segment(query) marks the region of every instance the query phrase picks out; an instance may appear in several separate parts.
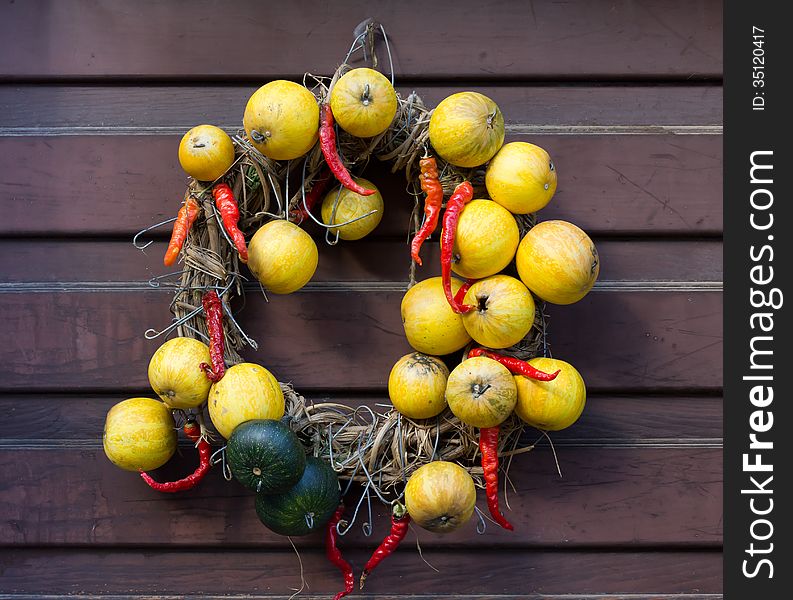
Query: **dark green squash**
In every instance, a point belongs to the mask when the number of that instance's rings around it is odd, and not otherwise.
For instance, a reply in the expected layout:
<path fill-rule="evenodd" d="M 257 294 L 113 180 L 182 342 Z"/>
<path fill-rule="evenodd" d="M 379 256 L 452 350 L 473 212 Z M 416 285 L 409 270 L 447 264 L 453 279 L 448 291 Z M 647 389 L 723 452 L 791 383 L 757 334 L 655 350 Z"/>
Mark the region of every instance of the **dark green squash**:
<path fill-rule="evenodd" d="M 256 500 L 256 512 L 261 522 L 275 533 L 290 536 L 301 536 L 323 529 L 334 513 L 340 502 L 340 487 L 337 475 L 328 463 L 320 459 L 309 457 L 306 462 L 305 470 L 301 479 L 293 488 L 282 494 L 270 495 L 258 494 Z"/>
<path fill-rule="evenodd" d="M 305 450 L 297 437 L 286 424 L 276 420 L 263 419 L 244 422 L 235 428 L 227 443 L 226 450 L 227 460 L 233 476 L 245 487 L 262 494 L 282 493 L 293 487 L 302 477 L 306 462 Z"/>

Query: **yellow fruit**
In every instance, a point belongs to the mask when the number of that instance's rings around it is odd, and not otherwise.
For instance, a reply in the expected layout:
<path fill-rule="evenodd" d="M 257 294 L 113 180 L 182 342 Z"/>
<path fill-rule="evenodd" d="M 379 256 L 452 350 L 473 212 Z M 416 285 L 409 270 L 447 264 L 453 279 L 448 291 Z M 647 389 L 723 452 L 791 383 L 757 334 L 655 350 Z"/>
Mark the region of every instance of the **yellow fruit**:
<path fill-rule="evenodd" d="M 462 361 L 450 374 L 447 382 L 446 399 L 450 409 L 461 421 L 474 427 L 484 428 L 498 426 L 512 413 L 517 401 L 517 390 L 513 377 L 507 368 L 494 360 L 484 357 L 475 357 Z"/>
<path fill-rule="evenodd" d="M 277 380 L 268 370 L 259 365 L 251 363 L 240 363 L 229 368 L 221 380 L 212 385 L 208 406 L 211 420 L 218 432 L 227 439 L 238 425 L 246 421 L 256 419 L 279 419 L 283 417 L 285 409 L 285 401 L 283 393 Z"/>
<path fill-rule="evenodd" d="M 208 346 L 199 340 L 185 337 L 178 337 L 167 341 L 159 347 L 152 357 L 148 367 L 148 379 L 153 390 L 169 407 L 181 409 L 200 407 L 207 399 L 211 383 L 200 366 L 202 363 L 211 364 L 211 360 Z"/>
<path fill-rule="evenodd" d="M 389 79 L 379 72 L 368 68 L 356 68 L 345 73 L 335 84 L 330 95 L 330 104 L 336 123 L 347 132 L 356 137 L 367 138 L 378 135 L 387 130 L 396 115 L 397 107 L 397 95 Z"/>
<path fill-rule="evenodd" d="M 600 264 L 597 250 L 591 240 L 584 231 L 572 224 L 564 221 L 547 221 L 537 225 L 527 232 L 520 244 L 516 256 L 516 262 L 520 278 L 527 287 L 538 296 L 548 302 L 562 305 L 571 304 L 580 300 L 591 290 L 599 274 Z"/>
<path fill-rule="evenodd" d="M 500 205 L 490 200 L 478 199 L 467 204 L 461 214 L 455 234 L 454 252 L 452 266 L 453 271 L 465 278 L 480 279 L 497 273 L 504 269 L 514 258 L 520 239 L 519 229 L 514 216 Z"/>
<path fill-rule="evenodd" d="M 495 275 L 474 283 L 465 295 L 464 304 L 474 306 L 474 309 L 462 315 L 464 325 L 469 334 L 478 344 L 495 349 L 506 348 L 516 344 L 528 334 L 534 324 L 535 316 L 535 303 L 530 291 L 519 280 L 506 275 Z"/>
<path fill-rule="evenodd" d="M 384 207 L 383 199 L 379 191 L 368 196 L 363 196 L 341 186 L 334 189 L 325 196 L 321 209 L 322 221 L 327 225 L 347 222 L 367 214 L 374 210 L 374 214 L 369 215 L 351 223 L 330 230 L 334 236 L 338 230 L 340 239 L 347 240 L 357 240 L 363 238 L 374 230 L 382 219 Z M 357 183 L 368 189 L 378 190 L 369 180 L 362 178 L 354 178 Z M 333 211 L 334 204 L 336 204 L 335 215 Z"/>
<path fill-rule="evenodd" d="M 302 156 L 310 150 L 318 138 L 319 118 L 319 109 L 316 98 L 308 89 L 296 83 L 283 80 L 276 80 L 261 87 L 251 96 L 246 106 L 243 119 L 243 125 L 252 144 L 265 156 L 274 160 L 291 160 Z"/>
<path fill-rule="evenodd" d="M 436 533 L 448 533 L 459 528 L 469 520 L 473 513 L 476 500 L 476 490 L 473 480 L 466 470 L 454 463 L 443 461 L 434 461 L 422 466 L 411 475 L 405 489 L 405 499 L 406 507 L 412 521 L 424 529 Z"/>
<path fill-rule="evenodd" d="M 103 435 L 103 445 L 106 456 L 117 466 L 128 471 L 147 471 L 159 468 L 167 462 L 175 452 L 177 444 L 177 435 L 174 420 L 169 409 L 162 402 L 149 398 L 138 397 L 125 400 L 113 406 L 107 414 Z"/>
<path fill-rule="evenodd" d="M 463 348 L 471 339 L 463 324 L 462 317 L 452 310 L 444 294 L 441 277 L 435 277 L 420 282 L 407 291 L 401 302 L 401 312 L 402 320 L 408 342 L 417 351 L 432 355 L 445 355 Z M 462 285 L 461 281 L 452 279 L 452 292 L 456 293 Z"/>
<path fill-rule="evenodd" d="M 405 416 L 414 419 L 425 419 L 433 417 L 441 413 L 446 407 L 446 401 L 444 396 L 449 372 L 445 364 L 438 358 L 415 352 L 399 359 L 390 372 L 388 383 L 389 397 L 396 410 Z"/>
<path fill-rule="evenodd" d="M 542 430 L 557 431 L 572 425 L 580 416 L 585 406 L 586 396 L 585 384 L 579 372 L 570 364 L 562 360 L 540 357 L 529 360 L 530 364 L 539 370 L 549 373 L 561 371 L 554 381 L 543 382 L 520 376 L 515 376 L 518 399 L 515 411 L 520 418 L 530 425 Z"/>
<path fill-rule="evenodd" d="M 489 98 L 477 92 L 461 92 L 449 96 L 440 102 L 431 115 L 429 126 L 429 135 L 432 146 L 443 159 L 456 166 L 470 168 L 484 164 L 493 157 L 502 146 L 504 139 L 504 118 L 498 106 Z"/>
<path fill-rule="evenodd" d="M 503 146 L 490 163 L 486 172 L 486 185 L 490 198 L 515 214 L 526 214 L 538 211 L 546 206 L 554 195 L 557 185 L 557 173 L 549 155 L 544 149 L 526 142 L 512 142 Z"/>
<path fill-rule="evenodd" d="M 247 265 L 250 271 L 267 290 L 275 294 L 289 294 L 303 287 L 314 275 L 318 262 L 318 249 L 313 239 L 302 229 L 293 223 L 279 219 L 269 222 L 260 228 L 251 239 L 248 245 L 249 256 Z"/>
<path fill-rule="evenodd" d="M 223 175 L 233 163 L 235 152 L 232 140 L 222 129 L 212 125 L 199 125 L 189 130 L 180 141 L 178 152 L 179 162 L 185 172 L 196 180 L 203 181 L 213 181 Z"/>

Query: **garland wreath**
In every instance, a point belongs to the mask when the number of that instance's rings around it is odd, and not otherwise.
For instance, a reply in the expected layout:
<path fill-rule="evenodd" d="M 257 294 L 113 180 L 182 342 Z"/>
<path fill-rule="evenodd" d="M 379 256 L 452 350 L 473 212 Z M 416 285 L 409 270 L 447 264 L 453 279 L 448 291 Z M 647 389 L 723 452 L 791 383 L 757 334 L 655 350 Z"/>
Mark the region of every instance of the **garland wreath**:
<path fill-rule="evenodd" d="M 485 487 L 492 522 L 513 529 L 498 507 L 498 458 L 509 458 L 534 448 L 523 435 L 527 423 L 545 433 L 566 427 L 579 417 L 585 402 L 584 382 L 572 365 L 549 357 L 543 301 L 568 305 L 591 290 L 599 270 L 597 252 L 586 234 L 569 223 L 550 221 L 534 229 L 534 212 L 548 203 L 556 188 L 556 172 L 545 150 L 522 142 L 503 145 L 504 119 L 493 101 L 472 91 L 450 96 L 432 112 L 415 92 L 403 98 L 393 90 L 393 66 L 385 28 L 370 19 L 359 25 L 347 56 L 331 79 L 306 74 L 302 85 L 275 81 L 258 90 L 249 101 L 243 128 L 232 138 L 210 125 L 188 131 L 180 146 L 180 163 L 191 176 L 178 217 L 145 229 L 132 241 L 139 250 L 141 235 L 175 220 L 166 266 L 181 256 L 182 270 L 150 280 L 152 287 L 173 286 L 172 323 L 162 331 L 147 330 L 147 340 L 178 333 L 157 350 L 149 366 L 149 379 L 162 401 L 140 398 L 123 401 L 109 411 L 103 436 L 106 454 L 118 466 L 136 472 L 154 489 L 172 493 L 196 486 L 213 464 L 220 464 L 226 480 L 237 479 L 256 493 L 256 514 L 272 531 L 290 536 L 325 530 L 328 557 L 344 573 L 344 596 L 354 588 L 353 570 L 336 545 L 338 537 L 351 529 L 365 500 L 370 512 L 363 532 L 371 534 L 371 496 L 392 507 L 391 530 L 365 566 L 360 581 L 399 545 L 411 522 L 439 534 L 458 528 L 477 511 L 477 533 L 485 533 L 485 518 L 475 505 L 475 486 Z M 403 313 L 408 341 L 418 350 L 397 362 L 388 381 L 392 407 L 309 402 L 288 384 L 279 382 L 262 366 L 243 362 L 240 351 L 258 346 L 239 325 L 230 306 L 252 288 L 241 269 L 246 260 L 262 292 L 288 293 L 304 285 L 316 269 L 316 244 L 299 226 L 306 219 L 324 228 L 327 244 L 360 237 L 378 225 L 383 201 L 371 182 L 349 175 L 374 157 L 405 173 L 414 200 L 412 257 Z M 200 462 L 196 471 L 178 482 L 158 483 L 147 472 L 167 462 L 175 451 L 178 428 L 197 446 Z M 256 129 L 256 112 L 269 110 L 256 96 L 279 86 L 287 89 L 290 134 L 281 137 Z M 421 243 L 434 229 L 446 197 L 441 240 L 443 277 L 415 283 Z M 442 321 L 423 331 L 410 323 L 417 309 L 408 305 L 410 295 L 421 296 L 415 303 Z M 498 227 L 506 217 L 506 229 L 485 231 L 485 244 L 469 250 L 461 236 L 471 229 Z M 207 404 L 212 422 L 228 443 L 212 454 L 204 413 Z M 375 45 L 381 38 L 388 54 L 391 78 L 377 71 Z M 451 371 L 435 356 L 463 349 L 462 362 Z M 461 263 L 484 248 L 490 272 Z M 348 520 L 344 521 L 344 503 L 356 482 L 361 493 Z M 492 252 L 499 252 L 504 239 L 509 260 L 493 269 Z M 371 60 L 373 70 L 349 65 L 356 52 Z M 385 104 L 385 126 L 378 112 L 365 110 L 370 101 L 379 109 Z M 301 109 L 308 117 L 309 135 L 301 134 Z M 498 272 L 513 269 L 516 249 L 519 279 Z M 491 310 L 491 323 L 468 318 Z M 451 270 L 470 278 L 465 282 L 450 277 Z M 354 95 L 352 116 L 343 103 Z M 321 219 L 314 216 L 314 207 L 322 202 Z M 425 196 L 423 223 L 419 198 Z M 300 150 L 301 136 L 310 143 Z"/>

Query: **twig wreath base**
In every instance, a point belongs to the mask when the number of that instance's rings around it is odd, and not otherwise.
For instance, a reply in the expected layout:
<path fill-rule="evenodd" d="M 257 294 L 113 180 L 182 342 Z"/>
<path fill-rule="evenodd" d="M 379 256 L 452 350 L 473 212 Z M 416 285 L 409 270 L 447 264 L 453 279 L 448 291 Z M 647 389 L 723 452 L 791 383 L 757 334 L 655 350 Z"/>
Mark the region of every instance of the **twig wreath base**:
<path fill-rule="evenodd" d="M 351 407 L 340 403 L 310 403 L 289 384 L 281 383 L 291 427 L 315 456 L 328 460 L 343 482 L 362 484 L 364 497 L 371 493 L 387 504 L 401 497 L 405 482 L 414 470 L 433 460 L 455 461 L 468 470 L 482 488 L 482 469 L 478 464 L 478 433 L 447 410 L 436 418 L 419 421 L 404 417 L 389 404 Z M 225 362 L 230 365 L 243 362 L 240 353 L 247 345 L 256 350 L 257 344 L 239 326 L 229 306 L 244 297 L 246 290 L 257 292 L 256 283 L 245 280 L 235 248 L 225 233 L 211 195 L 212 185 L 191 180 L 184 197 L 192 197 L 202 209 L 184 245 L 182 271 L 151 279 L 150 286 L 176 288 L 170 307 L 174 319 L 163 331 L 148 330 L 145 337 L 152 339 L 175 332 L 179 335 L 209 341 L 200 298 L 209 289 L 217 290 L 225 311 Z M 230 185 L 240 206 L 240 228 L 249 238 L 260 226 L 273 219 L 289 219 L 305 202 L 305 196 L 323 170 L 324 160 L 318 144 L 301 160 L 275 162 L 259 153 L 241 129 L 233 138 L 236 153 L 233 165 L 220 179 Z M 398 110 L 389 130 L 374 138 L 360 140 L 338 129 L 339 153 L 350 170 L 360 171 L 372 158 L 390 163 L 392 172 L 404 171 L 414 203 L 410 234 L 420 227 L 418 162 L 428 151 L 428 127 L 431 114 L 415 91 L 404 98 L 398 95 Z M 534 327 L 518 345 L 498 352 L 523 359 L 547 354 L 543 305 L 539 302 Z M 463 180 L 471 181 L 478 196 L 485 192 L 483 169 L 459 169 L 437 157 L 440 177 L 446 196 Z M 531 450 L 535 445 L 522 443 L 524 424 L 514 413 L 501 427 L 499 456 L 508 457 Z M 331 79 L 305 74 L 304 83 L 322 103 L 339 77 L 352 67 L 348 63 L 356 44 Z M 534 224 L 534 215 L 516 215 L 522 237 Z M 410 260 L 406 290 L 416 282 L 416 265 Z M 316 222 L 326 230 L 326 241 L 333 245 L 339 240 L 326 225 Z M 363 37 L 370 34 L 371 27 L 355 40 L 363 46 Z M 504 460 L 502 469 L 507 471 L 512 460 Z"/>

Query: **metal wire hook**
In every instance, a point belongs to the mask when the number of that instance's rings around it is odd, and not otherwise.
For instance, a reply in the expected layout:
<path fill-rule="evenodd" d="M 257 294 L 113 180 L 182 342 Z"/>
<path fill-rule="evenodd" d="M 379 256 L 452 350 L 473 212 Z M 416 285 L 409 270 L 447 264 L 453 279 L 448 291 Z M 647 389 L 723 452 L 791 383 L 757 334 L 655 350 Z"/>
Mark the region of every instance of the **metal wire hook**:
<path fill-rule="evenodd" d="M 354 524 L 357 518 L 358 513 L 362 504 L 366 493 L 371 484 L 368 481 L 357 503 L 351 519 L 347 522 L 347 526 L 343 528 L 340 527 L 340 523 L 337 524 L 337 533 L 341 536 L 345 535 L 350 531 Z"/>
<path fill-rule="evenodd" d="M 160 282 L 171 277 L 181 276 L 183 272 L 181 271 L 173 272 L 156 276 L 154 276 L 148 280 L 148 285 L 153 288 L 160 288 Z"/>
<path fill-rule="evenodd" d="M 144 336 L 148 341 L 169 333 L 200 313 L 204 309 L 199 307 L 200 308 L 195 309 L 180 319 L 176 320 L 169 326 L 161 331 L 158 332 L 152 328 L 148 329 L 144 334 Z"/>
<path fill-rule="evenodd" d="M 142 230 L 135 234 L 132 241 L 133 244 L 136 249 L 143 251 L 153 243 L 153 240 L 152 240 L 141 246 L 138 242 L 139 237 L 149 232 L 166 224 L 174 222 L 177 220 L 177 217 L 172 217 L 170 218 L 150 226 Z"/>
<path fill-rule="evenodd" d="M 232 476 L 231 471 L 226 459 L 226 446 L 223 446 L 212 454 L 210 457 L 210 464 L 214 466 L 221 462 L 221 466 L 224 479 L 228 481 L 232 481 Z"/>
<path fill-rule="evenodd" d="M 477 534 L 482 535 L 486 532 L 487 528 L 487 524 L 483 516 L 481 511 L 478 506 L 474 507 L 478 521 L 476 529 Z"/>

